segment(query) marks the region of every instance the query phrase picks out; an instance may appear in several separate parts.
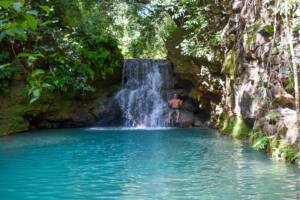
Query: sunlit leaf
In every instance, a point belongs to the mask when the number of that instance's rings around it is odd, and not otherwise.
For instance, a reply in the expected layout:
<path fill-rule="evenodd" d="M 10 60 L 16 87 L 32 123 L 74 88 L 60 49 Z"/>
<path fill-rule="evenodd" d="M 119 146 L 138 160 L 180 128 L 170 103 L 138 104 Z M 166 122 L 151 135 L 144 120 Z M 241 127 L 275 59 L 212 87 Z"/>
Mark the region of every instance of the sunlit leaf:
<path fill-rule="evenodd" d="M 41 89 L 35 88 L 37 89 L 33 89 L 31 93 L 31 98 L 30 102 L 31 104 L 38 100 L 41 94 Z"/>
<path fill-rule="evenodd" d="M 29 26 L 32 30 L 36 30 L 37 26 L 37 22 L 35 18 L 36 17 L 34 17 L 31 15 L 27 14 L 26 16 L 25 14 L 25 17 Z"/>
<path fill-rule="evenodd" d="M 24 5 L 20 2 L 17 2 L 13 4 L 13 7 L 16 12 L 20 13 L 22 10 L 22 6 Z"/>
<path fill-rule="evenodd" d="M 0 42 L 3 40 L 6 35 L 6 32 L 5 31 L 1 31 L 0 36 Z"/>
<path fill-rule="evenodd" d="M 34 76 L 38 76 L 46 73 L 45 72 L 45 71 L 41 69 L 38 69 L 34 70 L 35 71 L 31 74 Z"/>
<path fill-rule="evenodd" d="M 18 57 L 28 57 L 32 56 L 37 57 L 44 57 L 44 55 L 40 53 L 30 53 L 22 52 L 24 53 L 20 53 L 19 52 Z"/>
<path fill-rule="evenodd" d="M 274 32 L 274 28 L 272 24 L 269 24 L 265 26 L 264 29 L 270 36 L 272 36 Z"/>
<path fill-rule="evenodd" d="M 51 11 L 51 10 L 49 6 L 41 6 L 42 10 L 44 10 L 48 15 Z"/>
<path fill-rule="evenodd" d="M 0 7 L 7 9 L 7 8 L 11 7 L 14 3 L 15 2 L 11 0 L 11 1 L 6 0 L 5 2 L 5 0 L 1 0 L 0 3 Z"/>
<path fill-rule="evenodd" d="M 30 10 L 25 13 L 36 16 L 38 15 L 38 11 L 34 10 Z"/>
<path fill-rule="evenodd" d="M 10 66 L 12 64 L 8 63 L 6 64 L 4 64 L 0 65 L 0 70 L 4 69 L 5 68 Z"/>

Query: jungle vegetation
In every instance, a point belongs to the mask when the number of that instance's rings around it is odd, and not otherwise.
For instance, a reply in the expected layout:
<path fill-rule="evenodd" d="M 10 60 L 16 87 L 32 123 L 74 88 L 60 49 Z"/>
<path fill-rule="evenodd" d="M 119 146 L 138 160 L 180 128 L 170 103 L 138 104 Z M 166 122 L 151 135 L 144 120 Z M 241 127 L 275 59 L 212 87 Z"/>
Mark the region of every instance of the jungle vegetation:
<path fill-rule="evenodd" d="M 25 80 L 27 87 L 27 93 L 31 103 L 37 101 L 43 91 L 50 92 L 58 92 L 72 94 L 78 94 L 93 91 L 93 83 L 97 80 L 103 80 L 116 69 L 120 67 L 123 58 L 166 58 L 165 42 L 170 34 L 178 27 L 184 28 L 188 33 L 179 47 L 183 54 L 199 57 L 204 57 L 208 60 L 221 59 L 220 36 L 222 27 L 217 27 L 215 22 L 221 19 L 226 20 L 222 14 L 223 4 L 183 0 L 178 2 L 173 0 L 168 1 L 154 0 L 150 1 L 128 0 L 99 1 L 93 0 L 39 0 L 35 1 L 29 0 L 2 0 L 0 6 L 0 92 L 5 92 L 16 78 Z"/>
<path fill-rule="evenodd" d="M 94 83 L 99 80 L 104 80 L 121 66 L 123 58 L 165 58 L 167 54 L 165 43 L 169 36 L 177 29 L 182 29 L 186 34 L 178 47 L 183 55 L 200 59 L 210 67 L 209 63 L 218 66 L 222 66 L 225 55 L 230 47 L 230 40 L 225 40 L 223 31 L 230 14 L 230 0 L 219 0 L 213 1 L 205 0 L 81 0 L 1 0 L 0 8 L 0 93 L 6 93 L 12 83 L 17 80 L 25 80 L 28 98 L 31 103 L 37 101 L 43 92 L 57 92 L 74 95 L 82 94 L 94 91 Z M 293 94 L 296 98 L 296 108 L 299 114 L 298 66 L 295 61 L 295 52 L 292 45 L 294 31 L 299 31 L 299 25 L 292 20 L 295 14 L 293 11 L 299 6 L 299 2 L 295 0 L 285 1 L 277 1 L 269 0 L 266 4 L 267 11 L 274 22 L 264 27 L 267 33 L 276 35 L 276 29 L 286 30 L 286 42 L 274 38 L 274 43 L 281 42 L 285 52 L 290 59 L 294 77 L 290 81 Z M 252 43 L 256 28 L 259 24 L 255 23 L 248 31 L 247 42 Z"/>

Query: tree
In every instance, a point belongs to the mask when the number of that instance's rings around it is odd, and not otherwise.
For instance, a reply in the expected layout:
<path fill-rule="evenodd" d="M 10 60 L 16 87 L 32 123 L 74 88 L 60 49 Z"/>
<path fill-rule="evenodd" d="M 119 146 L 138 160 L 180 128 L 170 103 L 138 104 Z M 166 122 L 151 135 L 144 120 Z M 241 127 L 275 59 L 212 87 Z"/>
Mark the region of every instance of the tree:
<path fill-rule="evenodd" d="M 118 47 L 118 42 L 109 32 L 109 26 L 106 22 L 109 20 L 109 16 L 102 13 L 106 17 L 101 18 L 101 26 L 95 29 L 90 28 L 96 22 L 96 18 L 88 19 L 92 12 L 86 11 L 80 7 L 80 1 L 64 1 L 56 0 L 52 2 L 44 0 L 36 1 L 12 0 L 0 1 L 0 19 L 1 23 L 0 44 L 1 48 L 0 53 L 0 91 L 5 91 L 11 81 L 13 81 L 14 74 L 18 72 L 27 83 L 28 95 L 31 99 L 31 103 L 39 99 L 43 92 L 59 92 L 63 94 L 81 95 L 94 89 L 94 83 L 98 80 L 103 80 L 117 68 L 121 66 L 122 56 Z M 64 10 L 57 8 L 68 3 Z"/>
<path fill-rule="evenodd" d="M 291 61 L 293 72 L 294 83 L 295 99 L 295 106 L 297 114 L 298 137 L 300 137 L 300 103 L 299 84 L 299 80 L 298 67 L 299 63 L 297 63 L 295 53 L 294 46 L 293 42 L 294 42 L 292 27 L 294 27 L 294 22 L 293 18 L 295 17 L 294 14 L 294 10 L 297 10 L 300 5 L 299 1 L 295 1 L 293 0 L 291 1 L 285 1 L 281 2 L 283 5 L 283 11 L 281 14 L 284 21 L 284 26 L 285 30 L 286 38 L 288 44 L 291 57 Z"/>

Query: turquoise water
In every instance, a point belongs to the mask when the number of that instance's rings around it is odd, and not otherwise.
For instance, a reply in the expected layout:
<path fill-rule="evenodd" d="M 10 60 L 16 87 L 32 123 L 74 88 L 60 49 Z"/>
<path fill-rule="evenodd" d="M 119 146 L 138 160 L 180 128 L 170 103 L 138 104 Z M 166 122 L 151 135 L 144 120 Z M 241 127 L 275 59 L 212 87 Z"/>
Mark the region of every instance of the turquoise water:
<path fill-rule="evenodd" d="M 0 138 L 0 199 L 6 200 L 29 199 L 47 200 L 70 199 L 119 199 L 123 200 L 158 199 L 172 200 L 193 199 L 202 200 L 267 199 L 273 200 L 280 199 L 299 199 L 299 179 L 300 171 L 295 166 L 273 161 L 264 153 L 255 151 L 246 143 L 219 135 L 208 130 L 192 129 L 146 130 L 125 130 L 111 129 L 107 130 L 95 129 L 70 129 L 62 130 L 43 131 L 19 134 Z"/>

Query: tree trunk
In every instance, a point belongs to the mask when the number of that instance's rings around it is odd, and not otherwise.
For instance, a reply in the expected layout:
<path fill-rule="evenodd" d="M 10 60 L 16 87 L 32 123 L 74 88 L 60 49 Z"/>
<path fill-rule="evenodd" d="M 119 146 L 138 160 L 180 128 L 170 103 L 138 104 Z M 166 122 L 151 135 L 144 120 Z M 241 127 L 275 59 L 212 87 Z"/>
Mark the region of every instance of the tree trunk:
<path fill-rule="evenodd" d="M 292 64 L 294 81 L 295 99 L 295 105 L 297 114 L 297 118 L 298 138 L 298 140 L 300 136 L 299 132 L 300 128 L 300 103 L 299 84 L 298 68 L 297 64 L 295 54 L 293 42 L 293 32 L 292 32 L 290 27 L 293 27 L 293 20 L 291 25 L 290 25 L 288 16 L 289 14 L 288 2 L 285 3 L 285 4 L 285 19 L 286 31 L 286 35 L 288 43 L 291 56 L 292 60 Z"/>

